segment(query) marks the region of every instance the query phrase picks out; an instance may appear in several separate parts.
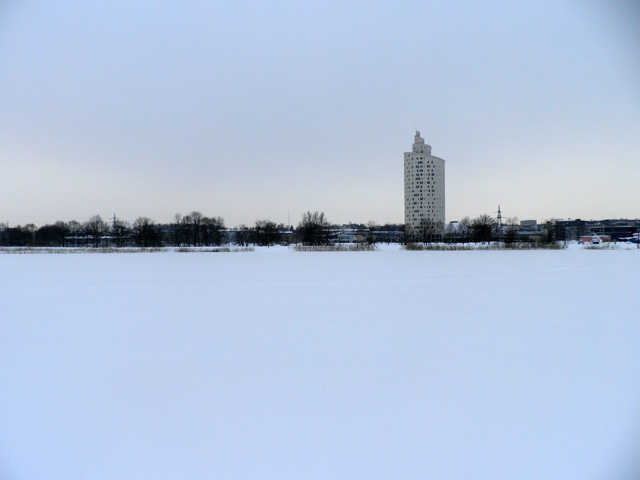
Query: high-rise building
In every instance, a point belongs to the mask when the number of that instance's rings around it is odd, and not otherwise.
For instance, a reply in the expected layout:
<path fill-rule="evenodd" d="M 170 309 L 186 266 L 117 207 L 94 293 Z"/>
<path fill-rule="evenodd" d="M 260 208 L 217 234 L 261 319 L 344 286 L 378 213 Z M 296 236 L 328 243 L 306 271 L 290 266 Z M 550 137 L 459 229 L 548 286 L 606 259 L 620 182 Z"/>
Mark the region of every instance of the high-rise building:
<path fill-rule="evenodd" d="M 404 154 L 405 230 L 410 235 L 428 231 L 436 235 L 444 234 L 445 216 L 445 160 L 431 155 L 431 146 L 425 144 L 424 139 L 420 136 L 420 132 L 416 130 L 412 151 Z"/>

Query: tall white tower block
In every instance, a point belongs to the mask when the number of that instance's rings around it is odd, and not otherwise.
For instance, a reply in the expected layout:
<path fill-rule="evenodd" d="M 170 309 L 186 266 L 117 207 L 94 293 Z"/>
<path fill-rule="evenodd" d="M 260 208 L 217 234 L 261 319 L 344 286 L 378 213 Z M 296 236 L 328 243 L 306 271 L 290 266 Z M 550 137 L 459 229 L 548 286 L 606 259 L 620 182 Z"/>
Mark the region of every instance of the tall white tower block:
<path fill-rule="evenodd" d="M 422 225 L 429 225 L 436 228 L 437 234 L 443 234 L 445 222 L 445 160 L 431 155 L 431 146 L 425 144 L 424 139 L 420 136 L 420 132 L 416 130 L 412 151 L 404 154 L 404 181 L 405 203 L 405 229 L 408 234 L 415 234 L 419 232 Z"/>

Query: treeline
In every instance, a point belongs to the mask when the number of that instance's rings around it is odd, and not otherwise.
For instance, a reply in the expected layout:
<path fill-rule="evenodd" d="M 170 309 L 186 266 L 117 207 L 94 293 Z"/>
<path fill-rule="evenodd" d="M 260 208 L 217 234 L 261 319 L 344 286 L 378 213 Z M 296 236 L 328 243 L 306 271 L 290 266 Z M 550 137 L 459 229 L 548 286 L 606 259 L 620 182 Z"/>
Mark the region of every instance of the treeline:
<path fill-rule="evenodd" d="M 417 229 L 405 231 L 404 225 L 398 224 L 375 225 L 375 223 L 334 225 L 329 222 L 323 212 L 305 212 L 296 228 L 268 220 L 257 220 L 253 226 L 242 225 L 232 228 L 227 228 L 222 217 L 209 217 L 196 210 L 186 215 L 176 214 L 172 222 L 160 225 L 148 217 L 139 217 L 132 224 L 114 217 L 108 222 L 97 215 L 82 223 L 76 221 L 64 222 L 60 221 L 40 227 L 30 224 L 23 226 L 10 227 L 6 224 L 0 224 L 0 246 L 37 247 L 107 247 L 218 246 L 230 244 L 266 246 L 295 243 L 310 246 L 319 246 L 340 243 L 422 243 L 427 244 L 437 242 L 454 243 L 487 242 L 499 241 L 508 244 L 524 241 L 532 241 L 548 243 L 564 240 L 567 234 L 563 226 L 552 220 L 542 224 L 535 232 L 524 231 L 515 218 L 508 218 L 502 225 L 495 218 L 485 214 L 473 219 L 466 217 L 458 222 L 452 222 L 445 226 L 438 222 L 423 221 Z"/>
<path fill-rule="evenodd" d="M 554 220 L 550 220 L 536 226 L 534 230 L 528 229 L 518 224 L 518 219 L 514 217 L 507 218 L 504 223 L 489 215 L 484 214 L 475 218 L 465 217 L 459 221 L 451 222 L 445 227 L 441 222 L 435 222 L 427 220 L 422 221 L 419 226 L 411 231 L 405 231 L 403 243 L 422 243 L 426 244 L 438 242 L 451 243 L 480 243 L 501 242 L 507 245 L 519 242 L 534 242 L 540 244 L 549 244 L 566 239 L 566 229 L 562 224 Z"/>
<path fill-rule="evenodd" d="M 451 222 L 444 230 L 443 240 L 448 243 L 485 243 L 498 241 L 508 245 L 519 242 L 533 242 L 541 244 L 549 244 L 566 240 L 566 229 L 555 220 L 549 220 L 535 227 L 535 230 L 529 230 L 518 224 L 518 219 L 514 217 L 507 218 L 504 223 L 498 223 L 497 219 L 485 214 L 475 218 L 465 217 L 458 222 Z"/>
<path fill-rule="evenodd" d="M 330 224 L 323 212 L 306 212 L 296 228 L 268 220 L 257 220 L 253 226 L 241 225 L 234 228 L 226 228 L 223 218 L 206 216 L 197 210 L 186 215 L 176 214 L 172 223 L 159 224 L 147 217 L 139 217 L 132 224 L 114 217 L 108 223 L 99 214 L 82 223 L 74 220 L 67 222 L 60 221 L 37 228 L 34 224 L 12 227 L 0 223 L 0 247 L 105 247 L 218 246 L 232 243 L 242 246 L 252 245 L 265 246 L 295 243 L 312 246 L 328 245 L 332 243 L 356 241 L 373 243 L 377 241 L 398 242 L 402 237 L 403 225 L 388 224 L 380 227 L 371 222 L 367 225 L 353 224 L 339 226 Z"/>
<path fill-rule="evenodd" d="M 58 247 L 101 246 L 122 247 L 126 246 L 153 247 L 168 245 L 211 246 L 224 244 L 227 238 L 224 220 L 219 217 L 208 217 L 199 212 L 195 211 L 187 215 L 176 214 L 171 224 L 159 224 L 147 217 L 139 217 L 132 224 L 114 217 L 110 222 L 105 221 L 101 216 L 97 215 L 82 223 L 73 220 L 69 222 L 60 221 L 37 228 L 34 224 L 9 228 L 7 225 L 0 229 L 0 246 L 35 246 Z"/>

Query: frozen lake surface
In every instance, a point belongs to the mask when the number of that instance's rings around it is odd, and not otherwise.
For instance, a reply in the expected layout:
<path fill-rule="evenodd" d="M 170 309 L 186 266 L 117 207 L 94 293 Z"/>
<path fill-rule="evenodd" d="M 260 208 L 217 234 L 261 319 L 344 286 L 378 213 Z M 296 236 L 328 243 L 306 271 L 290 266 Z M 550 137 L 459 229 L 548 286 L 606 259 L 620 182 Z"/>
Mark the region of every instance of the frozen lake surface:
<path fill-rule="evenodd" d="M 637 479 L 640 475 L 640 307 L 640 253 L 636 251 L 517 251 L 300 253 L 271 249 L 239 253 L 48 254 L 0 255 L 0 476 L 3 480 L 202 479 Z"/>

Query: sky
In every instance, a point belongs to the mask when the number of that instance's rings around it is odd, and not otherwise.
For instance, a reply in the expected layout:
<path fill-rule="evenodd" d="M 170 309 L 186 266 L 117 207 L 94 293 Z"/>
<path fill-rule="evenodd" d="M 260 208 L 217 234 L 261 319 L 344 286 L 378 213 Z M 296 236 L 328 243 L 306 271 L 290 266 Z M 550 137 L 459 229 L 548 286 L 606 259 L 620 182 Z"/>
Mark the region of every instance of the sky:
<path fill-rule="evenodd" d="M 183 1 L 179 2 L 78 0 L 18 2 L 4 0 L 0 8 L 0 222 L 43 225 L 59 220 L 85 221 L 95 214 L 132 221 L 143 215 L 162 223 L 195 210 L 209 216 L 222 216 L 227 226 L 250 225 L 260 218 L 296 225 L 305 211 L 323 211 L 331 223 L 403 223 L 403 153 L 409 151 L 417 128 L 436 156 L 446 160 L 446 221 L 495 213 L 500 205 L 503 216 L 522 219 L 579 218 L 640 218 L 640 5 L 634 1 L 409 1 L 389 2 Z"/>

